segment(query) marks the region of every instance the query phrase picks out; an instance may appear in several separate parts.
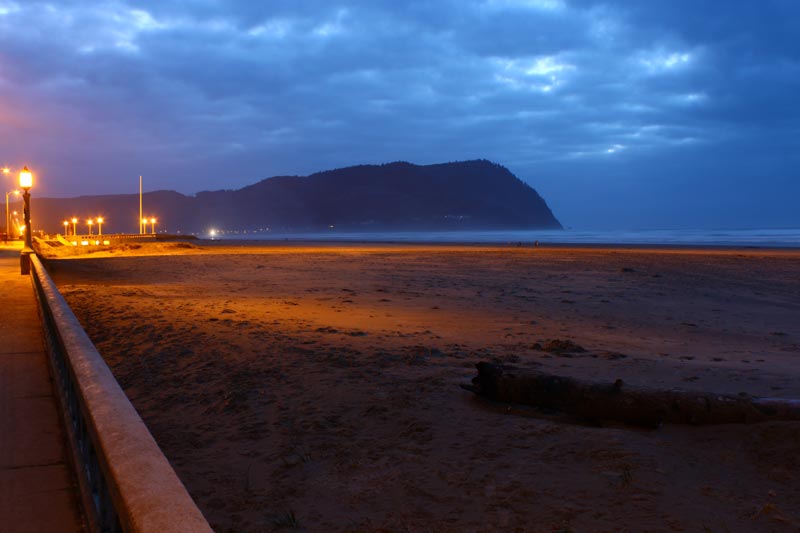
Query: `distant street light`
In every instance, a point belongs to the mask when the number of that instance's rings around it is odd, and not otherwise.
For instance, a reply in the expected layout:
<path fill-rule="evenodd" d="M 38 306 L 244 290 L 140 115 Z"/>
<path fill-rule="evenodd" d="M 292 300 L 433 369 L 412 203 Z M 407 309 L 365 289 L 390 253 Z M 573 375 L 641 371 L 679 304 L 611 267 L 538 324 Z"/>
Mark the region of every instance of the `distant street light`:
<path fill-rule="evenodd" d="M 158 221 L 154 217 L 150 219 L 151 227 L 151 233 L 154 234 L 155 234 L 155 223 Z"/>
<path fill-rule="evenodd" d="M 30 221 L 30 190 L 33 184 L 33 176 L 29 169 L 25 166 L 19 174 L 19 187 L 24 191 L 23 195 L 24 207 L 25 240 L 25 244 L 21 254 L 21 274 L 26 275 L 30 273 L 30 254 L 33 253 L 32 244 L 32 229 Z"/>
<path fill-rule="evenodd" d="M 71 221 L 73 225 L 73 236 L 77 236 L 77 225 L 78 219 L 77 217 L 73 217 L 71 220 Z"/>
<path fill-rule="evenodd" d="M 5 225 L 6 229 L 5 236 L 5 240 L 6 244 L 8 241 L 8 236 L 10 232 L 9 204 L 9 195 L 12 194 L 18 195 L 20 194 L 18 190 L 14 190 L 6 193 L 5 200 L 6 198 Z M 3 174 L 7 174 L 9 169 L 5 168 L 3 170 Z"/>
<path fill-rule="evenodd" d="M 98 228 L 98 235 L 102 235 L 102 225 L 104 221 L 104 219 L 103 217 L 99 217 L 97 218 Z"/>
<path fill-rule="evenodd" d="M 88 230 L 88 233 L 90 237 L 92 234 L 92 227 L 93 221 L 92 219 L 88 219 L 87 222 L 89 232 Z"/>
<path fill-rule="evenodd" d="M 69 233 L 68 232 L 69 222 L 66 220 L 64 220 L 63 223 L 65 234 L 65 236 L 68 236 Z"/>

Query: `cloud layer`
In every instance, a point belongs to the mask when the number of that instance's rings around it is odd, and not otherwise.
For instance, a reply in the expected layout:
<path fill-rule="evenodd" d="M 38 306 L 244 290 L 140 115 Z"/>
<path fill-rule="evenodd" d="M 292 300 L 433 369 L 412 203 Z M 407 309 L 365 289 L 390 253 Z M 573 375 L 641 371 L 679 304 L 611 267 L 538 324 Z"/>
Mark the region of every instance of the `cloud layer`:
<path fill-rule="evenodd" d="M 236 188 L 274 174 L 301 174 L 354 164 L 406 160 L 423 163 L 486 157 L 505 165 L 542 192 L 564 224 L 585 227 L 799 226 L 800 219 L 791 197 L 798 198 L 800 120 L 796 97 L 800 92 L 800 4 L 792 0 L 714 2 L 679 0 L 645 2 L 569 0 L 316 1 L 53 1 L 0 1 L 0 163 L 35 166 L 42 178 L 39 194 L 54 196 L 135 191 L 139 173 L 149 188 L 168 188 L 190 193 L 205 189 Z"/>

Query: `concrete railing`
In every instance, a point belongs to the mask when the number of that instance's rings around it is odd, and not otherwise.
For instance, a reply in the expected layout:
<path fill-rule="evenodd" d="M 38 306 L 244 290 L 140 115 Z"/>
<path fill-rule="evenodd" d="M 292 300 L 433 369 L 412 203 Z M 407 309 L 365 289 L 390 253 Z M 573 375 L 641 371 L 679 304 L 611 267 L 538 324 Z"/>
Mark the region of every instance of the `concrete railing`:
<path fill-rule="evenodd" d="M 163 454 L 102 358 L 52 281 L 39 258 L 31 254 L 31 276 L 38 299 L 55 386 L 62 405 L 67 433 L 90 531 L 113 532 L 212 532 L 210 527 Z"/>
<path fill-rule="evenodd" d="M 154 234 L 126 234 L 82 235 L 75 235 L 63 236 L 59 234 L 57 240 L 68 246 L 81 246 L 116 245 L 131 242 L 147 242 L 159 240 L 159 236 Z"/>
<path fill-rule="evenodd" d="M 56 235 L 56 240 L 67 246 L 112 246 L 126 244 L 172 241 L 193 241 L 198 239 L 195 235 L 172 234 L 161 233 L 157 234 L 121 234 L 107 233 L 100 235 L 96 234 L 92 235 Z"/>

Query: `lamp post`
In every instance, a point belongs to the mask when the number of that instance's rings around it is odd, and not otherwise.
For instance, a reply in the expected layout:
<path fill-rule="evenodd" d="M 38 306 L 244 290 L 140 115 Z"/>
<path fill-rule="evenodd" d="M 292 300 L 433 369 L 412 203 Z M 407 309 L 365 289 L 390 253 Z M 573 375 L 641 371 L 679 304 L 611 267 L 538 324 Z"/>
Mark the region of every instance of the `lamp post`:
<path fill-rule="evenodd" d="M 78 219 L 77 217 L 73 217 L 71 220 L 71 221 L 73 225 L 73 236 L 77 236 L 77 225 Z"/>
<path fill-rule="evenodd" d="M 64 219 L 63 223 L 65 234 L 63 235 L 68 236 L 68 232 L 69 222 L 65 220 Z"/>
<path fill-rule="evenodd" d="M 24 247 L 21 254 L 21 275 L 28 275 L 30 271 L 30 254 L 34 253 L 32 247 L 32 230 L 30 220 L 30 190 L 33 184 L 33 176 L 29 169 L 25 166 L 19 174 L 19 187 L 23 189 L 25 236 Z"/>
<path fill-rule="evenodd" d="M 102 225 L 104 221 L 104 218 L 102 217 L 97 217 L 98 229 L 98 235 L 101 236 L 102 234 Z"/>
<path fill-rule="evenodd" d="M 157 220 L 154 217 L 150 219 L 151 227 L 151 234 L 155 234 L 155 224 Z"/>
<path fill-rule="evenodd" d="M 88 229 L 88 233 L 90 237 L 92 234 L 92 227 L 93 221 L 92 219 L 88 219 L 87 221 Z"/>
<path fill-rule="evenodd" d="M 6 228 L 5 239 L 6 244 L 8 241 L 8 236 L 10 232 L 9 204 L 9 195 L 14 194 L 19 195 L 19 190 L 14 190 L 6 193 L 6 201 L 5 224 Z M 8 168 L 4 168 L 2 172 L 7 173 Z"/>

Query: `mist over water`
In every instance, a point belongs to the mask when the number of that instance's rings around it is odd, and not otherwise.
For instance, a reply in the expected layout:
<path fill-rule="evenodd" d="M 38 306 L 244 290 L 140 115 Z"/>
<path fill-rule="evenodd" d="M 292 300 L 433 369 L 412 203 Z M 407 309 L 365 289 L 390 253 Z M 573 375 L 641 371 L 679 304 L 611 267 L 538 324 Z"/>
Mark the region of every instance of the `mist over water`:
<path fill-rule="evenodd" d="M 328 241 L 454 243 L 516 243 L 531 244 L 537 241 L 542 244 L 604 244 L 627 245 L 680 245 L 800 248 L 800 229 L 748 229 L 744 230 L 624 230 L 602 231 L 559 230 L 519 231 L 471 231 L 429 232 L 340 232 L 333 230 L 325 232 L 306 233 L 250 232 L 229 232 L 216 235 L 215 239 L 226 240 L 253 240 Z M 200 237 L 210 238 L 209 234 Z"/>

